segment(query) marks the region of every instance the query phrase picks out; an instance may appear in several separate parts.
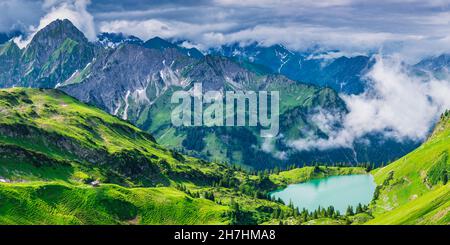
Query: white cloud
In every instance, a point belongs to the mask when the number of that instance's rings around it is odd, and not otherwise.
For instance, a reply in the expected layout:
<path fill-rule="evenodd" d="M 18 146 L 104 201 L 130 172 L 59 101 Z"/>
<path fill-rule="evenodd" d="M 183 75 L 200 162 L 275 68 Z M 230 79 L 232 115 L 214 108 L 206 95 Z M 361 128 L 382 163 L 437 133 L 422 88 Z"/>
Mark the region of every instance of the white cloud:
<path fill-rule="evenodd" d="M 131 35 L 134 35 L 144 40 L 157 36 L 164 38 L 188 38 L 197 41 L 199 41 L 198 37 L 201 37 L 203 33 L 207 33 L 213 30 L 224 31 L 232 27 L 232 24 L 227 23 L 209 24 L 197 24 L 175 21 L 163 21 L 155 19 L 150 19 L 146 20 L 138 20 L 140 21 L 125 20 L 105 21 L 100 23 L 100 32 L 120 32 Z"/>
<path fill-rule="evenodd" d="M 180 46 L 188 49 L 195 48 L 199 50 L 203 50 L 207 49 L 203 46 L 199 44 L 194 44 L 189 41 L 184 41 L 180 44 L 179 44 Z"/>
<path fill-rule="evenodd" d="M 251 29 L 247 29 L 234 33 L 224 35 L 224 42 L 244 40 L 258 40 L 266 45 L 281 43 L 292 49 L 299 50 L 304 50 L 315 45 L 325 48 L 332 49 L 340 49 L 349 52 L 353 52 L 363 50 L 377 49 L 387 42 L 397 42 L 409 40 L 416 40 L 421 38 L 413 35 L 400 35 L 383 32 L 369 32 L 353 28 L 331 28 L 323 26 L 301 24 L 297 23 L 287 23 L 281 26 L 261 25 Z"/>
<path fill-rule="evenodd" d="M 17 0 L 2 0 L 0 3 L 1 14 L 0 17 L 0 32 L 6 32 L 27 29 L 30 23 L 34 23 L 39 20 L 40 16 L 43 13 L 40 9 L 41 3 L 37 1 Z"/>
<path fill-rule="evenodd" d="M 263 137 L 263 142 L 261 146 L 261 150 L 267 153 L 273 154 L 272 155 L 276 158 L 282 160 L 283 160 L 287 159 L 288 155 L 287 152 L 283 151 L 279 151 L 275 149 L 275 140 L 283 138 L 284 136 L 280 134 L 275 138 L 268 137 L 264 138 Z"/>
<path fill-rule="evenodd" d="M 343 6 L 348 5 L 355 1 L 349 0 L 324 0 L 320 1 L 314 0 L 286 0 L 282 1 L 276 0 L 244 0 L 246 1 L 238 0 L 215 0 L 216 4 L 223 5 L 254 7 L 265 7 L 267 8 L 272 7 L 289 6 L 293 6 L 320 7 Z"/>
<path fill-rule="evenodd" d="M 181 4 L 173 4 L 145 9 L 109 12 L 100 12 L 95 15 L 102 19 L 100 26 L 109 30 L 120 29 L 111 27 L 119 23 L 126 22 L 126 28 L 119 28 L 145 39 L 155 36 L 172 37 L 191 40 L 193 44 L 206 48 L 239 41 L 249 43 L 256 41 L 262 42 L 266 45 L 280 43 L 294 50 L 303 50 L 319 46 L 325 50 L 335 49 L 352 53 L 357 52 L 362 53 L 382 51 L 384 53 L 400 52 L 408 62 L 415 62 L 424 57 L 450 51 L 449 41 L 450 37 L 449 17 L 450 13 L 449 5 L 446 1 L 394 0 L 367 1 L 361 0 L 300 1 L 296 0 L 279 1 L 273 0 L 251 0 L 247 1 L 227 0 L 217 0 L 207 4 L 203 3 L 193 6 Z M 158 29 L 163 24 L 167 29 Z M 133 25 L 141 26 L 145 28 L 137 28 Z M 414 9 L 406 8 L 414 5 Z M 156 24 L 152 28 L 151 23 Z"/>
<path fill-rule="evenodd" d="M 359 52 L 353 52 L 333 51 L 328 51 L 330 52 L 317 53 L 313 53 L 306 57 L 306 60 L 333 60 L 335 59 L 343 56 L 348 57 L 353 57 L 366 54 Z"/>
<path fill-rule="evenodd" d="M 386 43 L 403 42 L 416 40 L 420 40 L 424 37 L 412 35 L 403 35 L 384 32 L 373 32 L 349 28 L 332 28 L 324 26 L 296 23 L 284 23 L 281 25 L 271 25 L 263 24 L 243 29 L 239 29 L 239 24 L 231 21 L 227 21 L 214 24 L 197 24 L 184 22 L 153 19 L 146 20 L 124 20 L 104 21 L 100 23 L 100 32 L 122 32 L 131 35 L 137 36 L 145 40 L 155 36 L 159 36 L 165 38 L 172 38 L 189 39 L 192 44 L 205 49 L 229 43 L 240 42 L 245 45 L 257 41 L 264 45 L 282 44 L 293 50 L 305 50 L 314 46 L 319 46 L 325 49 L 336 49 L 343 50 L 348 53 L 365 53 L 369 50 L 379 49 Z"/>
<path fill-rule="evenodd" d="M 389 58 L 378 56 L 376 63 L 373 68 L 367 75 L 367 79 L 371 84 L 370 88 L 364 93 L 360 95 L 341 95 L 349 110 L 348 114 L 344 116 L 342 120 L 331 114 L 323 111 L 319 113 L 313 118 L 319 125 L 322 130 L 331 134 L 329 139 L 320 139 L 312 137 L 305 139 L 300 139 L 289 142 L 291 146 L 299 150 L 318 149 L 325 149 L 341 147 L 351 148 L 355 140 L 370 133 L 379 133 L 388 138 L 395 139 L 400 142 L 407 139 L 417 141 L 425 139 L 430 129 L 442 112 L 450 107 L 450 82 L 429 77 L 425 78 L 413 76 L 408 73 L 398 57 Z M 337 120 L 341 120 L 344 128 L 333 132 L 330 126 Z"/>
<path fill-rule="evenodd" d="M 29 30 L 29 34 L 26 38 L 18 37 L 14 39 L 18 46 L 22 48 L 26 46 L 32 39 L 37 32 L 42 29 L 50 23 L 55 20 L 60 19 L 67 19 L 71 21 L 76 27 L 82 31 L 89 40 L 93 41 L 96 37 L 96 32 L 95 28 L 94 19 L 92 15 L 88 12 L 86 8 L 90 4 L 90 0 L 67 0 L 63 1 L 59 0 L 45 0 L 42 6 L 46 13 L 40 20 L 38 26 L 30 26 Z"/>

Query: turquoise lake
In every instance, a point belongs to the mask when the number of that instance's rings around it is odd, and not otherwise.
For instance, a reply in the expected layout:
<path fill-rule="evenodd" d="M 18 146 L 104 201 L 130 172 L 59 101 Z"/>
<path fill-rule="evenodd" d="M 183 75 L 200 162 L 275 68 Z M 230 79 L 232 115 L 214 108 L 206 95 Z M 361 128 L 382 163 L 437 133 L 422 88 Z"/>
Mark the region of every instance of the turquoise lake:
<path fill-rule="evenodd" d="M 358 203 L 367 204 L 372 200 L 373 194 L 376 187 L 372 175 L 366 174 L 368 175 L 357 175 L 333 176 L 321 179 L 315 179 L 302 183 L 289 185 L 284 189 L 276 191 L 270 194 L 276 198 L 281 198 L 288 205 L 290 201 L 301 210 L 305 208 L 309 211 L 313 211 L 319 207 L 327 207 L 332 205 L 337 210 L 344 214 L 349 204 L 355 208 Z"/>

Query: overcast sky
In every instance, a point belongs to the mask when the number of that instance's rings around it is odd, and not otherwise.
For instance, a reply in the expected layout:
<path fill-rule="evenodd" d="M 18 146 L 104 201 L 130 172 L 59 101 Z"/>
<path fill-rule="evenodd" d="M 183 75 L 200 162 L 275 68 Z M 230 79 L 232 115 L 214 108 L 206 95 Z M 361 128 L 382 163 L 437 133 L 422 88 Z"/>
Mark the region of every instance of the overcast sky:
<path fill-rule="evenodd" d="M 0 0 L 0 8 L 3 12 L 0 16 L 0 32 L 20 28 L 31 33 L 41 28 L 50 21 L 56 18 L 69 18 L 91 39 L 95 39 L 95 34 L 102 31 L 121 32 L 135 35 L 145 40 L 156 35 L 167 38 L 172 37 L 190 40 L 201 48 L 205 48 L 235 41 L 258 41 L 268 45 L 275 43 L 281 43 L 292 49 L 303 50 L 317 45 L 325 49 L 336 49 L 353 52 L 367 51 L 398 52 L 414 57 L 450 51 L 450 5 L 448 0 L 383 0 L 370 1 L 360 0 L 287 0 L 283 1 L 267 0 L 201 0 L 151 1 L 128 0 L 122 1 L 90 0 Z"/>

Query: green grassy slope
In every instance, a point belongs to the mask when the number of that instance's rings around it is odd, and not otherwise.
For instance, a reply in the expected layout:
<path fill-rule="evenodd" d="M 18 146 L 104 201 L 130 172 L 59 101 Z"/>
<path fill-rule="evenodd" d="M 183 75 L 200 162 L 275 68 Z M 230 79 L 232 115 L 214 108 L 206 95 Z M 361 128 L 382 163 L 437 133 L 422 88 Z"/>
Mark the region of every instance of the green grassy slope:
<path fill-rule="evenodd" d="M 174 179 L 195 179 L 207 181 L 220 178 L 226 166 L 218 164 L 209 163 L 193 158 L 187 157 L 166 149 L 155 143 L 153 137 L 125 121 L 105 113 L 99 109 L 86 105 L 63 93 L 56 90 L 44 90 L 15 88 L 0 91 L 0 164 L 0 173 L 2 177 L 27 180 L 46 179 L 62 179 L 69 182 L 92 178 L 107 182 L 130 186 L 143 186 L 170 185 L 170 181 Z"/>
<path fill-rule="evenodd" d="M 450 151 L 450 116 L 448 112 L 442 116 L 441 120 L 428 140 L 417 149 L 393 163 L 385 167 L 373 171 L 374 178 L 379 187 L 379 194 L 372 206 L 372 212 L 375 217 L 369 224 L 450 224 L 450 183 L 448 183 L 448 179 L 450 171 L 450 159 L 448 155 Z"/>
<path fill-rule="evenodd" d="M 231 223 L 252 224 L 261 223 L 271 219 L 271 210 L 278 209 L 291 213 L 292 209 L 280 203 L 265 199 L 265 193 L 276 184 L 264 182 L 262 178 L 222 164 L 206 162 L 168 150 L 155 143 L 153 137 L 125 121 L 82 103 L 56 90 L 14 88 L 0 91 L 0 224 L 227 224 Z M 100 181 L 100 187 L 93 187 L 90 183 L 95 180 Z"/>
<path fill-rule="evenodd" d="M 198 198 L 193 198 L 182 192 L 170 187 L 150 188 L 126 188 L 116 185 L 105 184 L 97 188 L 87 186 L 53 182 L 38 182 L 36 183 L 10 184 L 0 184 L 0 205 L 0 224 L 7 224 L 216 224 L 227 223 L 226 212 L 229 207 L 218 205 L 209 200 Z"/>
<path fill-rule="evenodd" d="M 208 200 L 191 198 L 182 192 L 170 187 L 152 188 L 135 188 L 129 189 L 115 185 L 106 184 L 96 188 L 85 186 L 77 186 L 60 183 L 28 183 L 24 184 L 1 184 L 0 192 L 2 207 L 0 211 L 0 223 L 5 224 L 126 224 L 219 224 L 225 222 L 227 207 L 217 205 L 213 202 Z"/>

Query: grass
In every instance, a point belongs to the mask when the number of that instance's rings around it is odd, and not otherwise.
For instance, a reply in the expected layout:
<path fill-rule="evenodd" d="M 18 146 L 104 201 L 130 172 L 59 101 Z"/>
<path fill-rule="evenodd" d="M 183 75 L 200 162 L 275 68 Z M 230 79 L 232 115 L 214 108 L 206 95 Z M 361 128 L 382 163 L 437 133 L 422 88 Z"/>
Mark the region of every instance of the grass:
<path fill-rule="evenodd" d="M 380 214 L 374 219 L 367 222 L 367 224 L 381 224 L 386 225 L 397 224 L 406 224 L 410 225 L 415 224 L 450 224 L 450 185 L 448 185 L 438 187 L 433 190 L 426 193 L 419 197 L 396 208 L 391 211 Z"/>
<path fill-rule="evenodd" d="M 24 152 L 31 152 L 35 155 L 43 155 L 49 161 L 65 160 L 70 162 L 72 166 L 88 166 L 92 169 L 93 165 L 106 164 L 110 173 L 104 173 L 102 177 L 106 179 L 113 174 L 122 182 L 132 183 L 129 178 L 137 179 L 138 175 L 143 178 L 147 175 L 147 184 L 156 185 L 158 181 L 166 183 L 163 176 L 157 177 L 160 173 L 158 162 L 163 161 L 175 168 L 181 163 L 173 157 L 170 151 L 166 150 L 155 142 L 152 136 L 125 121 L 110 115 L 94 107 L 81 103 L 73 98 L 55 90 L 45 90 L 15 88 L 6 90 L 0 90 L 0 129 L 2 133 L 0 137 L 0 144 L 12 145 Z M 19 166 L 24 163 L 31 164 L 27 159 L 23 159 L 15 165 L 10 165 L 9 168 Z M 12 156 L 3 160 L 12 164 L 17 157 Z M 131 163 L 140 164 L 140 169 L 135 169 Z M 135 185 L 146 184 L 142 183 L 134 182 Z"/>
<path fill-rule="evenodd" d="M 311 220 L 307 222 L 303 223 L 303 225 L 344 225 L 346 224 L 345 221 L 341 220 L 338 220 L 330 218 L 321 218 L 319 219 Z"/>
<path fill-rule="evenodd" d="M 379 187 L 379 195 L 372 205 L 372 209 L 375 219 L 367 223 L 371 224 L 448 224 L 450 213 L 450 183 L 445 183 L 439 178 L 450 172 L 450 159 L 447 157 L 450 150 L 449 137 L 450 139 L 450 120 L 449 116 L 443 117 L 428 140 L 415 150 L 398 160 L 380 169 L 373 171 L 374 178 Z"/>
<path fill-rule="evenodd" d="M 33 183 L 7 184 L 0 184 L 0 207 L 0 224 L 7 224 L 223 224 L 227 222 L 225 214 L 229 208 L 208 200 L 191 198 L 182 192 L 170 187 L 152 188 L 126 188 L 116 185 L 104 184 L 96 188 L 86 185 L 73 185 L 56 182 L 35 182 Z"/>

